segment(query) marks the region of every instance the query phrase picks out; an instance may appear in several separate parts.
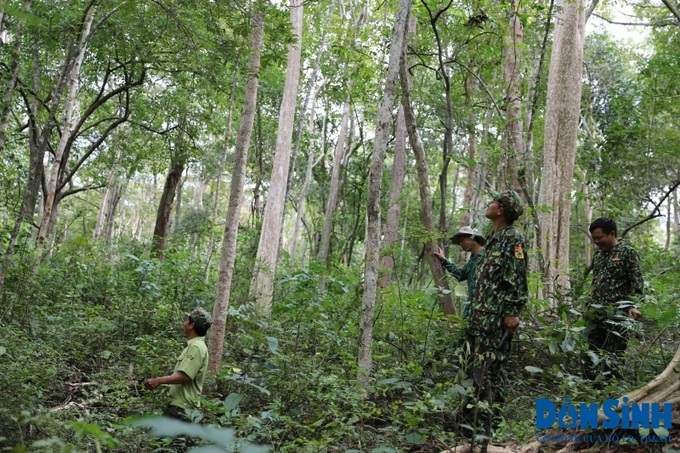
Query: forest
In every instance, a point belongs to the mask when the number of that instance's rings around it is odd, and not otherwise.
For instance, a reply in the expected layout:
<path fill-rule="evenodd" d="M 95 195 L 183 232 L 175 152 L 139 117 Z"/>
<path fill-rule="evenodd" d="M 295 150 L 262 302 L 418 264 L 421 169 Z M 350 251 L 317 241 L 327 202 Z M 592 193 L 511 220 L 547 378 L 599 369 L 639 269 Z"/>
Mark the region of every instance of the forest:
<path fill-rule="evenodd" d="M 672 453 L 680 448 L 680 261 L 680 6 L 672 0 L 504 0 L 276 1 L 250 0 L 2 0 L 0 12 L 0 450 L 11 452 L 468 452 L 611 451 Z M 527 245 L 514 255 L 526 259 L 528 295 L 505 367 L 509 385 L 506 399 L 490 407 L 474 397 L 475 383 L 459 364 L 453 346 L 466 328 L 467 282 L 451 277 L 435 254 L 439 250 L 461 268 L 470 257 L 449 239 L 465 225 L 488 237 L 494 232 L 486 210 L 496 194 L 507 189 L 518 193 L 524 212 L 514 224 Z M 638 253 L 645 289 L 633 299 L 643 316 L 620 320 L 629 341 L 621 373 L 594 373 L 611 359 L 589 345 L 587 315 L 593 283 L 592 264 L 598 253 L 588 226 L 600 216 L 616 220 L 618 240 Z M 649 429 L 577 430 L 555 425 L 539 429 L 537 403 L 622 401 L 672 403 L 672 425 Z M 169 374 L 186 344 L 187 315 L 198 306 L 212 315 L 212 325 L 206 336 L 209 364 L 199 406 L 187 424 L 160 417 L 168 403 L 167 386 L 150 391 L 144 381 Z M 486 430 L 467 437 L 461 416 L 471 409 L 498 415 Z"/>

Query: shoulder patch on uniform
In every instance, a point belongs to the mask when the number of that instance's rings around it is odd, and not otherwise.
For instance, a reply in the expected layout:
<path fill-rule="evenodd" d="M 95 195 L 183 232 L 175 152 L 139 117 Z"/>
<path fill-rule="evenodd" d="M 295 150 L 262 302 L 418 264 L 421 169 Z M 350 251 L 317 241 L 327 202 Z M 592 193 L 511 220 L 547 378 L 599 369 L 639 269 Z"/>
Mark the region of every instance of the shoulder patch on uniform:
<path fill-rule="evenodd" d="M 519 245 L 514 247 L 514 255 L 516 259 L 524 260 L 524 254 L 522 246 Z"/>

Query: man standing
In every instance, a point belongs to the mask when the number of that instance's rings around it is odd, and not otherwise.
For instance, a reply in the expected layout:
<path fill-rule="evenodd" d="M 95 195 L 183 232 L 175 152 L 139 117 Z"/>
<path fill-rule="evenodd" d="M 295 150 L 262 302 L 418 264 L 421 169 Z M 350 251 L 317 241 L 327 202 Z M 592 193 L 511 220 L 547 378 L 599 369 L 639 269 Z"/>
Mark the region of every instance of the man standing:
<path fill-rule="evenodd" d="M 618 241 L 616 224 L 613 220 L 603 217 L 592 222 L 589 228 L 593 241 L 598 249 L 592 264 L 593 279 L 590 306 L 587 315 L 589 326 L 588 340 L 591 348 L 614 354 L 603 361 L 605 370 L 620 376 L 620 360 L 627 346 L 629 329 L 625 320 L 625 314 L 635 320 L 642 316 L 631 298 L 643 294 L 643 281 L 640 269 L 638 254 L 633 248 Z M 612 360 L 616 363 L 607 363 Z"/>
<path fill-rule="evenodd" d="M 507 190 L 495 194 L 487 209 L 485 216 L 493 223 L 493 233 L 486 243 L 484 254 L 476 273 L 476 285 L 471 302 L 471 313 L 466 332 L 466 338 L 472 352 L 471 363 L 476 393 L 481 401 L 486 401 L 490 410 L 482 420 L 487 430 L 490 429 L 493 405 L 503 403 L 507 395 L 505 366 L 510 352 L 509 340 L 519 324 L 519 315 L 528 298 L 526 256 L 523 236 L 513 225 L 515 221 L 523 212 L 520 196 L 514 190 Z M 471 425 L 477 420 L 469 420 Z"/>
<path fill-rule="evenodd" d="M 468 291 L 468 298 L 463 313 L 463 318 L 468 319 L 470 312 L 470 301 L 474 292 L 475 286 L 476 269 L 482 258 L 483 254 L 482 248 L 487 240 L 476 230 L 468 226 L 463 226 L 451 239 L 452 243 L 460 246 L 463 251 L 471 253 L 470 258 L 462 268 L 458 267 L 445 257 L 440 248 L 433 253 L 441 262 L 444 268 L 455 278 L 459 281 L 467 281 Z"/>
<path fill-rule="evenodd" d="M 155 389 L 164 383 L 170 386 L 169 394 L 172 399 L 162 415 L 186 421 L 190 421 L 186 410 L 198 410 L 200 406 L 200 397 L 204 384 L 208 362 L 208 352 L 204 337 L 211 325 L 212 319 L 210 314 L 202 308 L 198 307 L 188 314 L 183 324 L 184 330 L 188 343 L 180 355 L 174 368 L 173 374 L 145 380 L 145 386 L 150 389 Z"/>

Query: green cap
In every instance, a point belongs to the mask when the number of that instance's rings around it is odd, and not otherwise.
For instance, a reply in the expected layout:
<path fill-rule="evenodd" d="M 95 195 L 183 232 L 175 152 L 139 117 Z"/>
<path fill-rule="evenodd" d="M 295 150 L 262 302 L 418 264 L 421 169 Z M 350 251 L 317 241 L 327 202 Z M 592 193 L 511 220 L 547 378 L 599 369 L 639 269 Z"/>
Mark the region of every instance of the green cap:
<path fill-rule="evenodd" d="M 493 200 L 498 201 L 503 208 L 506 215 L 506 219 L 511 222 L 515 220 L 521 216 L 523 212 L 522 202 L 520 197 L 516 191 L 512 190 L 503 190 L 505 191 L 493 193 Z"/>
<path fill-rule="evenodd" d="M 211 314 L 204 309 L 200 307 L 196 307 L 192 312 L 186 315 L 191 318 L 197 327 L 203 327 L 206 329 L 210 328 L 212 322 L 212 318 Z"/>

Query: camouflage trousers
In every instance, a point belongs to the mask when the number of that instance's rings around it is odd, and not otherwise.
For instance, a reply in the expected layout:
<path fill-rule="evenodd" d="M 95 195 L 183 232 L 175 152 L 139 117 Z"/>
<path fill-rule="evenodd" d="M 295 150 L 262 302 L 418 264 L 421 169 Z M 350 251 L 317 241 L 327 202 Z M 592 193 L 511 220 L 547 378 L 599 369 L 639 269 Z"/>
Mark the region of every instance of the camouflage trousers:
<path fill-rule="evenodd" d="M 494 332 L 487 332 L 474 329 L 468 329 L 465 336 L 465 350 L 470 352 L 463 363 L 465 374 L 474 381 L 473 397 L 464 403 L 461 423 L 474 427 L 479 432 L 484 432 L 493 425 L 493 421 L 500 415 L 497 406 L 504 404 L 508 394 L 507 364 L 510 353 L 510 343 L 509 338 L 502 347 L 498 349 L 501 336 Z M 490 365 L 486 371 L 482 374 L 484 363 L 487 359 L 491 359 Z M 481 380 L 475 379 L 475 375 L 482 378 Z"/>
<path fill-rule="evenodd" d="M 597 367 L 588 370 L 586 374 L 590 379 L 594 379 L 598 374 L 609 373 L 617 377 L 621 377 L 621 370 L 623 366 L 623 359 L 631 329 L 631 321 L 623 312 L 612 307 L 604 307 L 600 308 L 592 308 L 586 313 L 589 348 L 601 356 L 601 360 Z"/>

